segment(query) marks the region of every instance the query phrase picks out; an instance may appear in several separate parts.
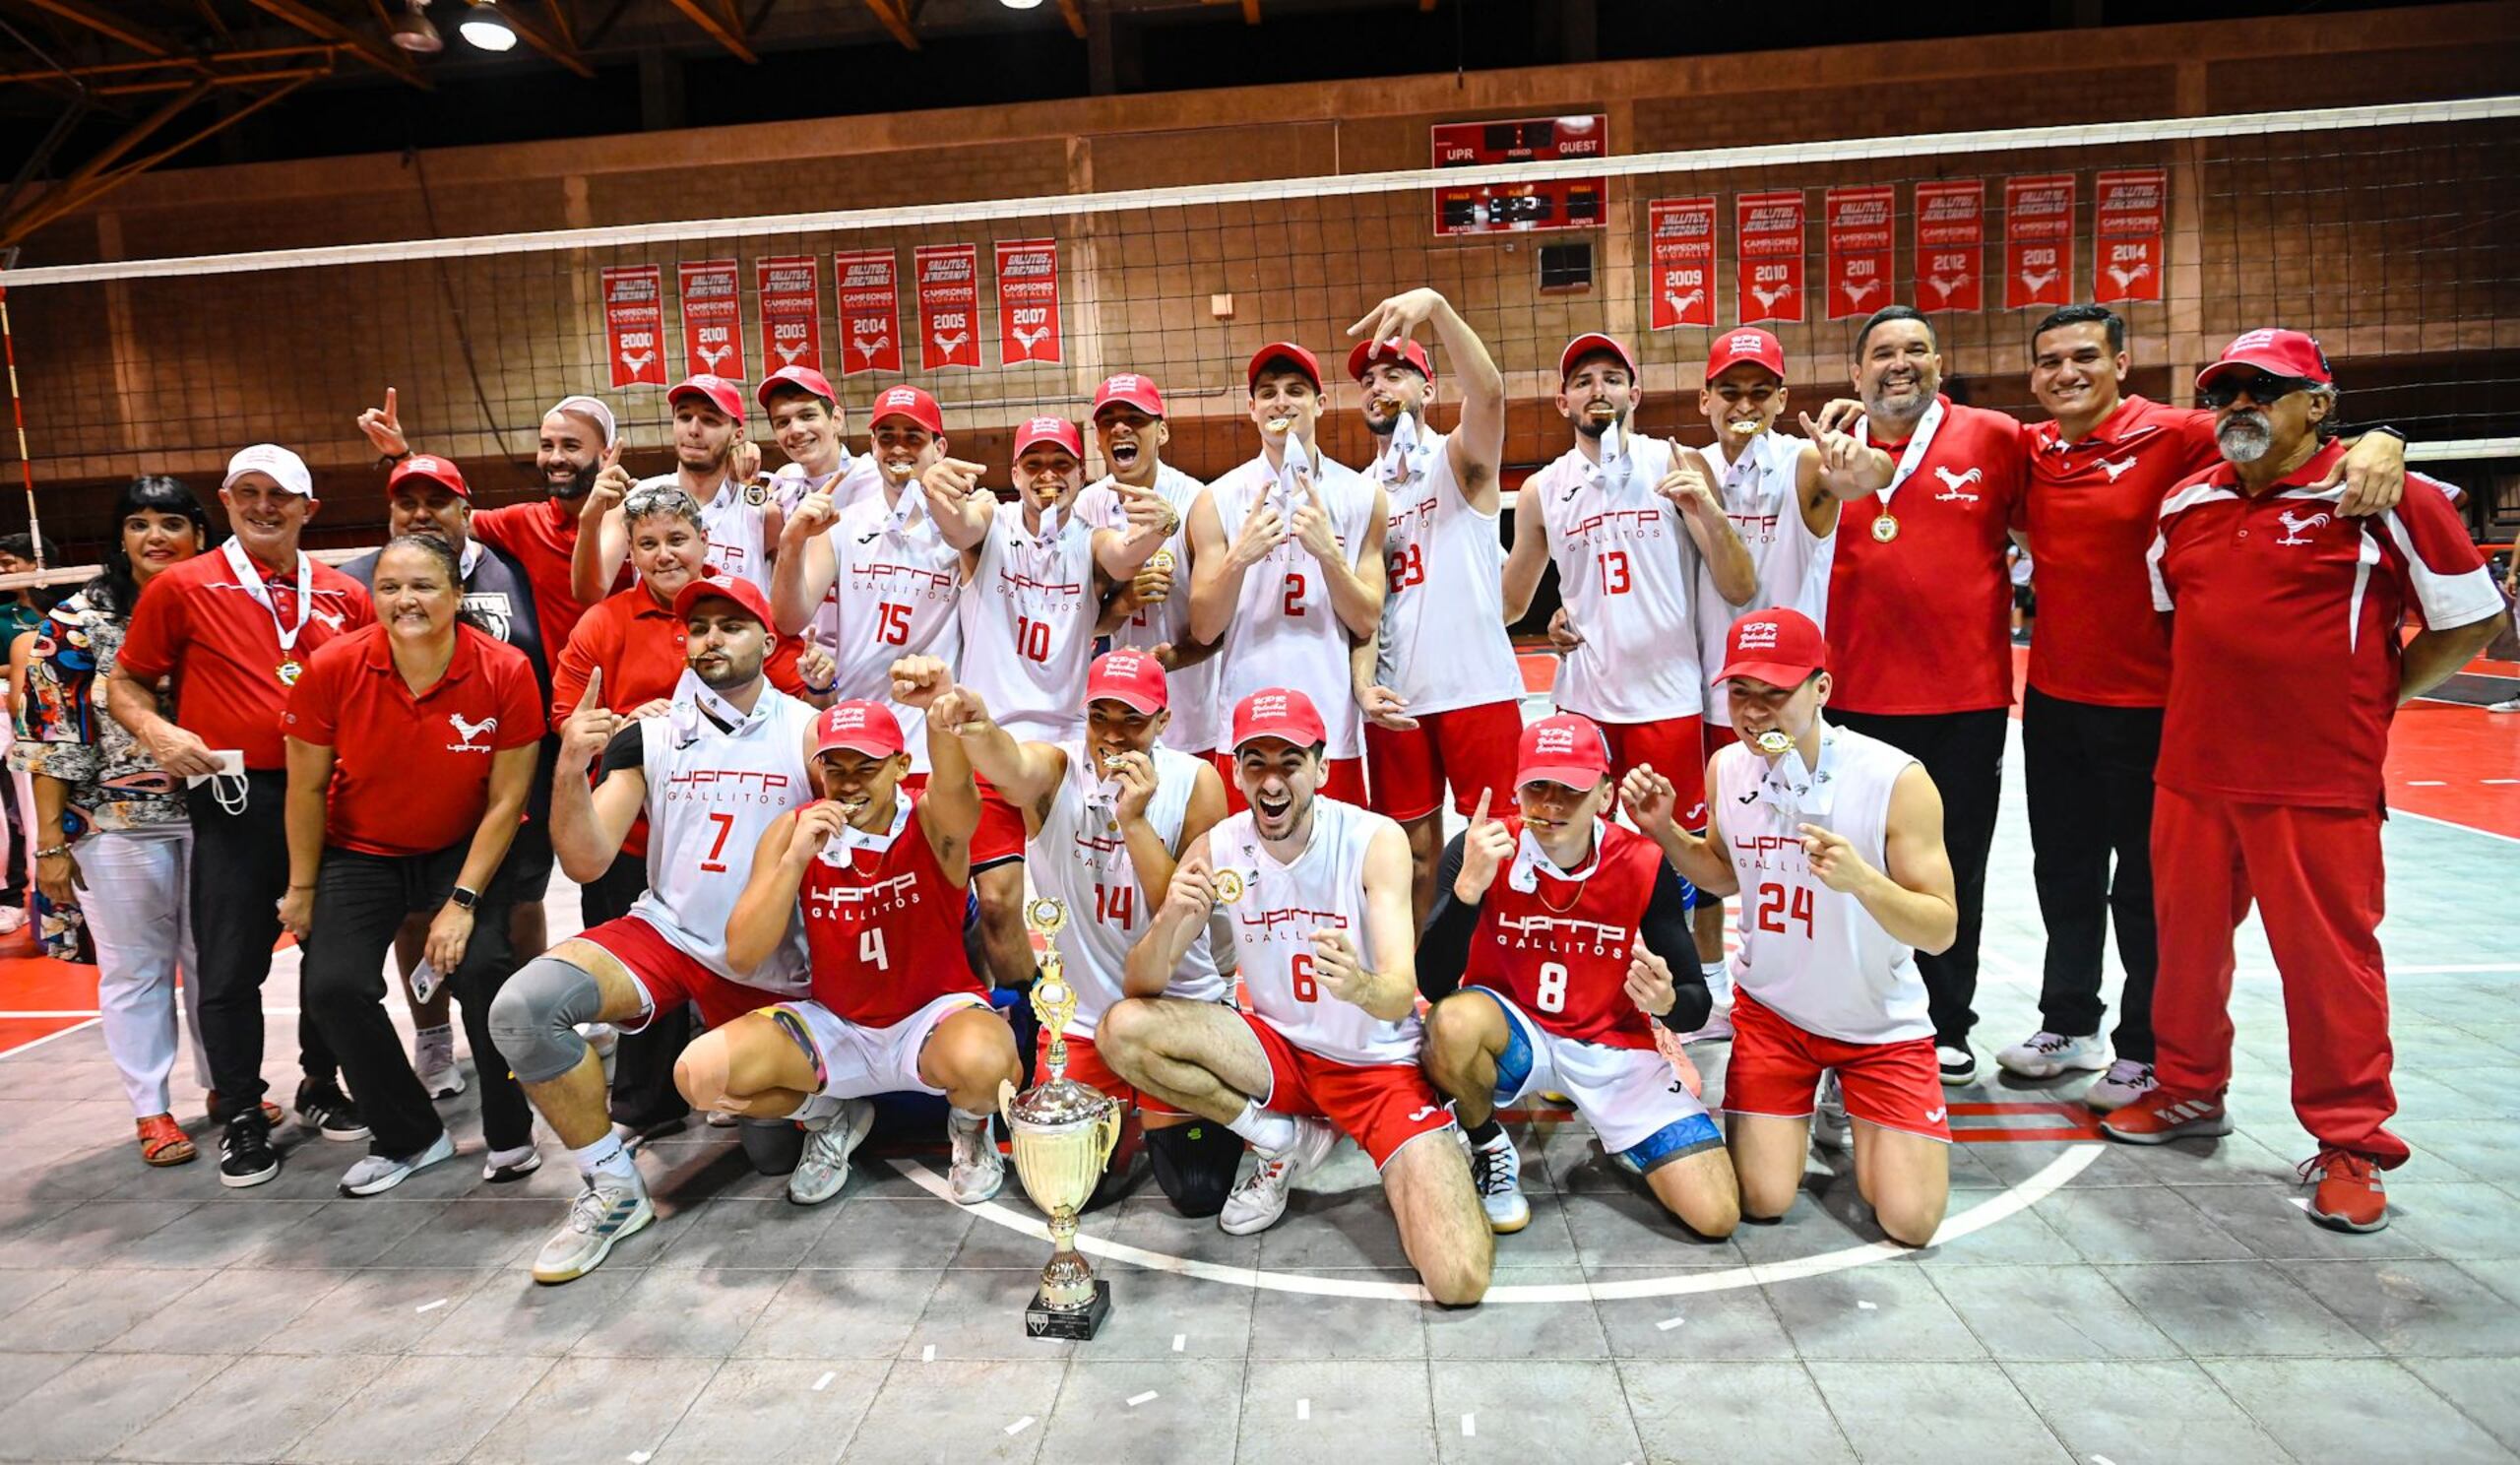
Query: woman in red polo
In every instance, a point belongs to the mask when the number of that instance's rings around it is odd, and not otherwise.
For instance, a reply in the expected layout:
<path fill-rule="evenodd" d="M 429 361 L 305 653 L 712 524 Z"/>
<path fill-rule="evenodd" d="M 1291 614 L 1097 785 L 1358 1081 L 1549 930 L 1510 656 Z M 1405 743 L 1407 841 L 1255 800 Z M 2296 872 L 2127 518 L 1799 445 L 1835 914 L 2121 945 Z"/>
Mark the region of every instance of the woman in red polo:
<path fill-rule="evenodd" d="M 461 620 L 461 565 L 443 540 L 408 535 L 390 541 L 377 560 L 372 588 L 377 623 L 321 647 L 293 689 L 283 727 L 287 735 L 289 881 L 281 919 L 303 941 L 302 999 L 339 1057 L 372 1132 L 370 1153 L 342 1178 L 344 1194 L 362 1195 L 389 1189 L 420 1168 L 452 1157 L 453 1146 L 383 1007 L 383 959 L 407 914 L 431 913 L 425 955 L 452 984 L 477 1063 L 490 1180 L 515 1179 L 536 1168 L 529 1109 L 488 1032 L 489 1005 L 515 963 L 507 941 L 507 912 L 483 901 L 522 818 L 544 727 L 536 680 L 524 653 Z"/>

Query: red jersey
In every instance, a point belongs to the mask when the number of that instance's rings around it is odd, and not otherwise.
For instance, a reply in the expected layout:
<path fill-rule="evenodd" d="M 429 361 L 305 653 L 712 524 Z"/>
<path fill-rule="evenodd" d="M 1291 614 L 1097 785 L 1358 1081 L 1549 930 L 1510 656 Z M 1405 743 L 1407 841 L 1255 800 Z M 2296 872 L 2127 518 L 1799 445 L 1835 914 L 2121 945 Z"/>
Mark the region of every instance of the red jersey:
<path fill-rule="evenodd" d="M 1629 962 L 1651 901 L 1662 862 L 1661 851 L 1652 841 L 1622 826 L 1604 824 L 1596 863 L 1573 880 L 1559 879 L 1544 863 L 1535 872 L 1534 891 L 1514 891 L 1509 862 L 1485 892 L 1463 982 L 1500 991 L 1551 1034 L 1604 1046 L 1654 1050 L 1653 1021 L 1624 991 Z M 1524 820 L 1517 814 L 1501 822 L 1519 840 Z M 1671 953 L 1673 962 L 1693 960 L 1693 953 Z"/>
<path fill-rule="evenodd" d="M 175 679 L 175 722 L 200 736 L 212 750 L 240 749 L 247 769 L 278 770 L 286 767 L 282 719 L 287 708 L 289 684 L 280 669 L 292 660 L 302 669 L 319 647 L 374 620 L 368 593 L 355 580 L 310 558 L 306 618 L 292 651 L 283 652 L 277 625 L 297 626 L 296 571 L 274 575 L 248 557 L 248 571 L 259 577 L 271 604 L 267 605 L 239 580 L 223 548 L 201 554 L 160 574 L 139 600 L 117 663 L 124 671 L 149 681 L 171 673 Z"/>
<path fill-rule="evenodd" d="M 2370 809 L 2382 802 L 2383 763 L 2400 682 L 2402 620 L 2412 607 L 2431 630 L 2469 625 L 2500 613 L 2502 601 L 2465 525 L 2431 481 L 2410 474 L 2408 493 L 2394 511 L 2366 518 L 2343 518 L 2334 511 L 2342 490 L 2315 491 L 2347 450 L 2331 442 L 2262 496 L 2247 497 L 2228 464 L 2177 487 L 2163 506 L 2150 557 L 2155 605 L 2173 613 L 2171 673 L 2157 783 L 2183 794 L 2264 803 Z"/>
<path fill-rule="evenodd" d="M 1850 500 L 1842 508 L 1827 614 L 1833 707 L 1875 714 L 1935 714 L 2008 707 L 2013 699 L 2008 616 L 2011 603 L 2005 549 L 2025 492 L 2028 468 L 2021 423 L 2004 414 L 1951 404 L 1938 396 L 1944 417 L 1912 472 L 1895 486 L 1887 511 L 1878 493 Z M 1887 541 L 1876 537 L 1875 522 L 1886 515 L 1894 516 L 1898 533 Z M 1906 443 L 1871 442 L 1904 464 Z"/>
<path fill-rule="evenodd" d="M 2156 708 L 2166 703 L 2170 676 L 2169 627 L 2154 614 L 2144 556 L 2158 529 L 2160 507 L 2173 488 L 2219 463 L 2212 414 L 2129 397 L 2079 442 L 2067 443 L 2053 420 L 2028 429 L 2030 462 L 2025 516 L 2038 597 L 2039 625 L 2030 649 L 2028 682 L 2046 694 L 2078 702 L 2115 707 Z"/>
<path fill-rule="evenodd" d="M 543 730 L 537 680 L 523 651 L 459 622 L 453 658 L 439 682 L 415 696 L 394 666 L 386 628 L 374 623 L 332 641 L 316 654 L 292 691 L 284 723 L 286 735 L 334 749 L 335 763 L 327 798 L 326 844 L 367 854 L 394 857 L 433 853 L 471 840 L 488 806 L 490 772 L 496 751 L 539 744 Z"/>
<path fill-rule="evenodd" d="M 810 862 L 800 890 L 813 998 L 841 1018 L 867 1027 L 890 1027 L 937 998 L 966 991 L 985 998 L 987 992 L 969 967 L 962 938 L 969 887 L 949 881 L 915 816 L 915 800 L 905 794 L 905 816 L 890 844 L 880 855 L 850 848 L 837 864 L 828 851 Z"/>
<path fill-rule="evenodd" d="M 571 560 L 579 530 L 580 500 L 547 499 L 474 512 L 470 522 L 471 537 L 513 555 L 525 569 L 533 589 L 543 645 L 555 651 L 566 646 L 581 617 L 591 608 L 576 599 L 571 590 Z M 625 564 L 615 579 L 614 591 L 627 588 L 635 579 Z"/>

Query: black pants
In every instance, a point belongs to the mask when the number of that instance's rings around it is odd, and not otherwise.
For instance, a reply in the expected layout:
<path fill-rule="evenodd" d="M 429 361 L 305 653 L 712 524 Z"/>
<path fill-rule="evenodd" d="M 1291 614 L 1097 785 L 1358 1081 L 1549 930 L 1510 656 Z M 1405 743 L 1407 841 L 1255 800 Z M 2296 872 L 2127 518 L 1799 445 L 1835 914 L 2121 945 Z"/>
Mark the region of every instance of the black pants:
<path fill-rule="evenodd" d="M 673 1068 L 695 1032 L 688 1005 L 656 1012 L 648 1025 L 638 1032 L 621 1034 L 616 1050 L 608 1112 L 616 1121 L 642 1129 L 667 1124 L 687 1116 L 690 1111 L 673 1080 Z M 581 887 L 582 920 L 588 929 L 627 914 L 648 883 L 645 857 L 621 855 L 598 880 Z"/>
<path fill-rule="evenodd" d="M 1944 714 L 1881 715 L 1832 710 L 1826 716 L 1842 726 L 1888 742 L 1917 758 L 1937 786 L 1944 807 L 1944 841 L 1954 874 L 1958 924 L 1954 944 L 1941 955 L 1917 954 L 1920 973 L 1927 988 L 1938 1046 L 1965 1047 L 1977 1019 L 1972 1005 L 1978 981 L 1986 865 L 1996 820 L 2009 709 L 2001 708 Z"/>
<path fill-rule="evenodd" d="M 281 931 L 278 907 L 289 881 L 284 811 L 286 778 L 282 770 L 251 770 L 246 775 L 246 799 L 242 813 L 231 814 L 218 802 L 212 782 L 190 789 L 187 801 L 196 843 L 190 872 L 189 902 L 196 943 L 203 1046 L 222 1110 L 216 1120 L 256 1105 L 267 1090 L 261 1074 L 266 1034 L 261 993 Z M 301 1066 L 308 1082 L 337 1084 L 338 1064 L 301 998 L 298 1028 Z"/>
<path fill-rule="evenodd" d="M 2106 925 L 2113 918 L 2125 981 L 2112 1040 L 2116 1057 L 2151 1063 L 2154 1051 L 2150 1005 L 2158 965 L 2150 845 L 2154 785 L 2164 718 L 2163 709 L 2110 707 L 2055 698 L 2033 688 L 2024 694 L 2022 731 L 2035 883 L 2047 936 L 2041 1003 L 2043 1027 L 2065 1036 L 2095 1034 L 2106 1010 L 2102 995 Z"/>
<path fill-rule="evenodd" d="M 335 1051 L 371 1134 L 371 1154 L 397 1158 L 414 1155 L 436 1141 L 444 1127 L 386 1012 L 384 965 L 396 932 L 410 913 L 437 913 L 446 903 L 469 850 L 470 839 L 430 855 L 386 858 L 328 846 L 320 868 L 303 970 L 304 1002 Z M 442 974 L 458 1003 L 476 1061 L 484 1138 L 492 1149 L 514 1149 L 530 1144 L 532 1115 L 522 1091 L 500 1058 L 489 1025 L 490 1002 L 517 965 L 508 940 L 508 907 L 481 904 L 463 959 L 455 972 Z"/>

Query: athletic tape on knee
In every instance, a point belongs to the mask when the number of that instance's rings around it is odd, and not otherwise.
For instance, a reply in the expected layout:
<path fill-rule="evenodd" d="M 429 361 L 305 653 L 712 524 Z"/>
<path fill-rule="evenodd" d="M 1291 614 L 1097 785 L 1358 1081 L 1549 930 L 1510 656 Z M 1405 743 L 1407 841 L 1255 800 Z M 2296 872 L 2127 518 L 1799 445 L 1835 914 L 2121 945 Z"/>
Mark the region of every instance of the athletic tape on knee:
<path fill-rule="evenodd" d="M 1154 1174 L 1164 1193 L 1183 1216 L 1197 1218 L 1218 1214 L 1230 1190 L 1243 1149 L 1241 1138 L 1223 1125 L 1199 1118 L 1187 1124 L 1146 1130 L 1146 1144 Z"/>
<path fill-rule="evenodd" d="M 693 1109 L 739 1113 L 742 1107 L 727 1097 L 730 1078 L 730 1060 L 727 1044 L 722 1035 L 711 1033 L 696 1038 L 676 1059 L 674 1073 L 676 1086 Z"/>
<path fill-rule="evenodd" d="M 601 991 L 593 975 L 572 963 L 544 954 L 523 965 L 502 987 L 490 1009 L 489 1023 L 493 1039 L 518 1080 L 528 1083 L 551 1082 L 574 1069 L 583 1059 L 589 1048 L 576 1025 L 596 1021 L 601 1010 Z"/>

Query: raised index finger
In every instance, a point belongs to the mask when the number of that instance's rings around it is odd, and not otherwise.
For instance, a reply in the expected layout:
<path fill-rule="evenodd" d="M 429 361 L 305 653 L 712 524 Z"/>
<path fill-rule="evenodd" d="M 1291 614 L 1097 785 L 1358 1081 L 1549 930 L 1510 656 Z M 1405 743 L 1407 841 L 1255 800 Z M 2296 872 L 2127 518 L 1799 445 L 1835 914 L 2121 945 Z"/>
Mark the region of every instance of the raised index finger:
<path fill-rule="evenodd" d="M 397 392 L 395 388 L 389 385 L 386 389 L 383 409 L 386 419 L 390 422 L 394 420 L 397 413 Z"/>
<path fill-rule="evenodd" d="M 589 680 L 578 705 L 578 711 L 588 711 L 595 710 L 600 706 L 599 697 L 602 671 L 598 666 L 591 670 Z"/>
<path fill-rule="evenodd" d="M 1472 823 L 1476 825 L 1485 822 L 1488 816 L 1492 796 L 1492 788 L 1482 788 L 1476 809 L 1472 817 Z"/>

